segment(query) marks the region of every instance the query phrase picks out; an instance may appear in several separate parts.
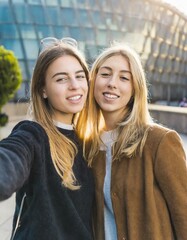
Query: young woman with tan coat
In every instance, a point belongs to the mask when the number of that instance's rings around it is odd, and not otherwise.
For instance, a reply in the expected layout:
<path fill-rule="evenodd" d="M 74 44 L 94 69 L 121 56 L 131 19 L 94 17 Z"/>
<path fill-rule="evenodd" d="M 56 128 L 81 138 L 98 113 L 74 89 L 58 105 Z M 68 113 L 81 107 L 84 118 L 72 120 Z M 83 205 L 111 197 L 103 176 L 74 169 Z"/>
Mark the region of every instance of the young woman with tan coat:
<path fill-rule="evenodd" d="M 186 158 L 180 137 L 176 132 L 172 130 L 154 123 L 148 110 L 148 93 L 145 75 L 139 56 L 132 48 L 122 44 L 117 44 L 110 47 L 101 53 L 95 61 L 92 67 L 91 73 L 89 103 L 82 118 L 87 120 L 87 136 L 83 136 L 85 129 L 81 129 L 85 144 L 85 153 L 89 163 L 92 167 L 95 179 L 95 208 L 94 212 L 95 228 L 95 240 L 102 240 L 187 240 L 187 171 Z"/>

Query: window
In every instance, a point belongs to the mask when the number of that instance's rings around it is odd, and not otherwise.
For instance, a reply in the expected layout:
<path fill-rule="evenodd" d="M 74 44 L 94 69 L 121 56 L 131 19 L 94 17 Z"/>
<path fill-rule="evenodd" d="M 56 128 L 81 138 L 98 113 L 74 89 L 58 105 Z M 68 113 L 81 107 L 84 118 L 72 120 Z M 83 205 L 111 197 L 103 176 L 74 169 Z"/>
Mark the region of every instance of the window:
<path fill-rule="evenodd" d="M 47 24 L 48 22 L 44 13 L 43 7 L 41 6 L 36 6 L 38 5 L 34 6 L 36 5 L 31 5 L 30 8 L 33 20 L 35 23 L 41 24 L 44 23 L 42 24 Z"/>
<path fill-rule="evenodd" d="M 16 3 L 14 4 L 21 3 L 25 3 L 25 0 L 12 0 L 12 3 Z M 16 6 L 15 4 L 14 6 Z"/>
<path fill-rule="evenodd" d="M 54 35 L 51 28 L 49 26 L 45 25 L 36 25 L 36 30 L 38 34 L 39 39 L 41 39 L 45 37 L 53 36 Z"/>
<path fill-rule="evenodd" d="M 53 1 L 49 0 L 45 0 L 46 5 L 49 6 L 58 6 L 58 0 L 51 0 Z"/>
<path fill-rule="evenodd" d="M 72 7 L 72 1 L 68 0 L 58 0 L 60 1 L 60 5 L 63 7 Z"/>
<path fill-rule="evenodd" d="M 23 53 L 21 45 L 20 39 L 4 39 L 0 41 L 0 44 L 4 46 L 5 48 L 13 51 L 15 55 L 18 59 L 23 59 Z"/>
<path fill-rule="evenodd" d="M 26 64 L 25 60 L 19 60 L 19 64 L 21 69 L 21 72 L 23 79 L 28 79 L 28 75 L 27 77 L 25 62 Z"/>
<path fill-rule="evenodd" d="M 38 55 L 39 45 L 36 40 L 33 40 L 23 39 L 24 46 L 27 58 L 28 59 L 36 59 Z"/>
<path fill-rule="evenodd" d="M 70 35 L 68 27 L 62 26 L 53 26 L 54 34 L 55 37 L 61 39 L 63 37 L 69 37 Z"/>
<path fill-rule="evenodd" d="M 34 30 L 34 26 L 29 24 L 20 24 L 19 27 L 20 27 L 21 35 L 23 38 L 32 39 L 36 39 L 36 34 Z"/>
<path fill-rule="evenodd" d="M 106 46 L 107 42 L 108 38 L 107 40 L 107 35 L 105 30 L 97 30 L 96 38 L 97 40 L 97 44 L 100 45 Z"/>
<path fill-rule="evenodd" d="M 71 8 L 63 8 L 61 11 L 62 18 L 64 19 L 64 25 L 76 26 L 78 25 L 78 21 L 76 17 L 76 13 L 74 9 L 73 8 L 69 9 Z"/>
<path fill-rule="evenodd" d="M 83 31 L 79 28 L 81 27 L 73 27 L 69 28 L 70 35 L 71 37 L 76 39 L 78 41 L 84 40 L 83 34 L 79 34 Z"/>
<path fill-rule="evenodd" d="M 50 19 L 48 21 L 51 23 L 49 24 L 56 25 L 61 25 L 63 23 L 62 18 L 60 15 L 59 10 L 58 8 L 54 7 L 49 7 L 47 8 L 46 9 L 46 10 Z"/>
<path fill-rule="evenodd" d="M 14 6 L 15 16 L 16 14 L 16 19 L 18 23 L 29 23 L 33 22 L 31 20 L 30 12 L 27 6 L 28 5 L 23 5 L 19 4 L 18 6 L 18 4 Z"/>
<path fill-rule="evenodd" d="M 88 13 L 88 11 L 87 10 L 83 10 L 79 9 L 78 11 L 79 21 L 80 22 L 82 26 L 92 26 Z"/>
<path fill-rule="evenodd" d="M 14 38 L 14 39 L 18 38 L 18 34 L 16 26 L 13 24 L 2 24 L 4 25 L 0 25 L 0 38 Z"/>
<path fill-rule="evenodd" d="M 94 28 L 84 28 L 85 35 L 84 33 L 85 37 L 86 42 L 95 44 L 95 33 Z"/>
<path fill-rule="evenodd" d="M 28 0 L 28 3 L 34 5 L 41 5 L 44 0 Z"/>
<path fill-rule="evenodd" d="M 13 17 L 11 11 L 10 6 L 6 4 L 7 5 L 0 3 L 0 22 L 6 22 L 4 23 L 13 22 Z"/>
<path fill-rule="evenodd" d="M 104 28 L 106 24 L 105 23 L 105 22 L 102 17 L 101 14 L 101 12 L 97 11 L 92 11 L 91 14 L 92 18 L 92 22 L 99 28 Z"/>

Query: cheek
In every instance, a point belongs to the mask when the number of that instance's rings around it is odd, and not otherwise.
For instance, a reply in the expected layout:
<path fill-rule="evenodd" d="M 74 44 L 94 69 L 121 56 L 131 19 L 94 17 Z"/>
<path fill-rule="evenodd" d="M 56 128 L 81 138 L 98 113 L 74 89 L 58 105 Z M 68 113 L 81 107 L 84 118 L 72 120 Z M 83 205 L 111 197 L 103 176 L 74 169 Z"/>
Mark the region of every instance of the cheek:
<path fill-rule="evenodd" d="M 121 94 L 126 100 L 127 101 L 131 100 L 130 99 L 133 95 L 133 90 L 131 85 L 128 85 L 121 87 Z"/>
<path fill-rule="evenodd" d="M 83 88 L 87 95 L 88 93 L 88 82 L 87 81 L 83 84 Z"/>
<path fill-rule="evenodd" d="M 98 88 L 97 84 L 95 84 L 93 94 L 95 98 L 97 98 L 98 92 Z"/>
<path fill-rule="evenodd" d="M 60 87 L 52 89 L 51 90 L 51 95 L 56 96 L 58 96 L 63 95 L 64 89 Z"/>
<path fill-rule="evenodd" d="M 94 88 L 94 95 L 97 95 L 98 91 L 102 88 L 102 84 L 100 83 L 102 83 L 101 79 L 97 78 L 96 77 Z"/>
<path fill-rule="evenodd" d="M 61 100 L 59 99 L 63 99 L 65 95 L 65 92 L 63 88 L 59 86 L 57 89 L 56 87 L 54 88 L 51 87 L 49 92 L 48 93 L 48 99 L 49 97 L 52 102 L 55 101 L 55 102 Z"/>

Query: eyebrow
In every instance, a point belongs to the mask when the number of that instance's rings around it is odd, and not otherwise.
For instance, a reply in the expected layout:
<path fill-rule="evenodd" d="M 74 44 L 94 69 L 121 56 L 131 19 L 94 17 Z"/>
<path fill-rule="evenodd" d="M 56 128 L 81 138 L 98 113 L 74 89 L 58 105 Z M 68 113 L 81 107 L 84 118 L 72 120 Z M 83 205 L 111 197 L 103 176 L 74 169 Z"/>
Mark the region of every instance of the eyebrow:
<path fill-rule="evenodd" d="M 55 73 L 52 77 L 53 78 L 56 76 L 60 75 L 64 75 L 68 76 L 69 74 L 66 72 L 59 72 Z M 85 71 L 83 70 L 79 70 L 74 73 L 76 74 L 81 73 L 85 73 Z"/>
<path fill-rule="evenodd" d="M 112 71 L 112 68 L 111 68 L 107 66 L 104 66 L 99 69 L 101 69 L 105 68 L 106 69 Z M 130 73 L 131 75 L 131 71 L 127 70 L 122 70 L 119 72 L 126 73 Z"/>

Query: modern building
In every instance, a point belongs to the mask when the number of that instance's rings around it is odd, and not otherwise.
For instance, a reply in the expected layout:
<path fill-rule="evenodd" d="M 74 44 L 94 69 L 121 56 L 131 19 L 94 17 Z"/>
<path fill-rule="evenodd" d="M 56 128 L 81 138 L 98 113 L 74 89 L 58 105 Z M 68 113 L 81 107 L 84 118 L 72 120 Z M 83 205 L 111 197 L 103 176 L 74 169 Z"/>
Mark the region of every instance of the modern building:
<path fill-rule="evenodd" d="M 60 38 L 69 36 L 78 40 L 79 46 L 85 53 L 89 62 L 91 63 L 100 50 L 107 46 L 114 40 L 127 42 L 137 50 L 141 55 L 146 72 L 149 85 L 151 101 L 161 100 L 170 101 L 178 100 L 187 95 L 187 16 L 175 8 L 160 0 L 52 0 L 0 0 L 0 44 L 6 48 L 13 50 L 19 61 L 22 71 L 24 80 L 22 85 L 15 98 L 25 100 L 29 94 L 29 85 L 35 60 L 37 57 L 41 39 L 50 36 Z"/>

